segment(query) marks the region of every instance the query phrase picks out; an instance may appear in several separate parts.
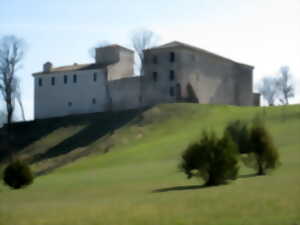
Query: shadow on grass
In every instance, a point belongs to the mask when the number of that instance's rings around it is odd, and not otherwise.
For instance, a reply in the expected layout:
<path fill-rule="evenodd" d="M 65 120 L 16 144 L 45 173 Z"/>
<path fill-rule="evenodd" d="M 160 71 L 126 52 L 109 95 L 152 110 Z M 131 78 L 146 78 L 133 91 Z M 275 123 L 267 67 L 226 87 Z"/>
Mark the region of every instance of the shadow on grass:
<path fill-rule="evenodd" d="M 184 186 L 177 186 L 165 188 L 157 189 L 152 191 L 152 193 L 158 193 L 174 191 L 180 191 L 191 190 L 207 188 L 211 187 L 212 186 L 198 185 L 188 185 Z"/>
<path fill-rule="evenodd" d="M 256 174 L 247 174 L 245 175 L 240 175 L 239 174 L 238 179 L 241 178 L 250 178 L 259 176 Z"/>
<path fill-rule="evenodd" d="M 143 110 L 127 110 L 129 111 L 117 112 L 103 113 L 92 115 L 86 123 L 88 124 L 87 126 L 77 133 L 59 143 L 55 146 L 40 154 L 34 155 L 30 163 L 35 163 L 68 154 L 69 153 L 79 148 L 86 147 L 93 143 L 99 139 L 107 135 L 113 135 L 114 131 L 126 125 L 140 114 Z M 83 156 L 87 155 L 91 153 L 90 151 L 85 151 L 75 156 L 69 157 L 59 162 L 49 166 L 49 167 L 37 172 L 36 175 L 42 175 L 47 173 L 54 169 Z"/>

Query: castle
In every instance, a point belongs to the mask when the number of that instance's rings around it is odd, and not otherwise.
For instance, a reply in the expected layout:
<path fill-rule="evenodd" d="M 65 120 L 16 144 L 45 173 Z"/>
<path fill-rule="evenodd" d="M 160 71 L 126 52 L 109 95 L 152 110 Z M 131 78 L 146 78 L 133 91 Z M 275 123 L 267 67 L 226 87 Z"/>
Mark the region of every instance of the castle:
<path fill-rule="evenodd" d="M 96 49 L 95 62 L 90 64 L 75 64 L 56 68 L 49 62 L 45 63 L 42 72 L 34 73 L 34 115 L 35 119 L 58 117 L 67 115 L 132 109 L 163 103 L 186 102 L 193 102 L 203 104 L 226 104 L 242 106 L 259 105 L 259 94 L 253 93 L 253 67 L 249 65 L 238 63 L 226 58 L 196 47 L 177 41 L 149 49 L 144 51 L 144 71 L 142 76 L 135 76 L 133 67 L 134 63 L 134 51 L 118 45 L 112 45 Z"/>

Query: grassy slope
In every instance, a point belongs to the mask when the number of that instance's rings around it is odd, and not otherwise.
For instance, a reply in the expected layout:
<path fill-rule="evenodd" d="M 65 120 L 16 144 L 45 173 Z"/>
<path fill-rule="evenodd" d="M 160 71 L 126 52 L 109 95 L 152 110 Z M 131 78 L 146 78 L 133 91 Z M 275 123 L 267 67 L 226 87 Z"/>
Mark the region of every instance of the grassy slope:
<path fill-rule="evenodd" d="M 206 224 L 226 224 L 230 225 L 241 224 L 287 225 L 300 224 L 300 177 L 299 173 L 300 165 L 300 106 L 278 107 L 266 109 L 265 114 L 268 126 L 280 150 L 282 166 L 271 175 L 262 177 L 250 177 L 253 171 L 242 167 L 240 179 L 229 185 L 209 188 L 202 188 L 198 186 L 202 181 L 194 180 L 188 180 L 178 171 L 177 166 L 180 155 L 186 145 L 197 138 L 203 129 L 213 129 L 220 133 L 227 122 L 234 119 L 250 119 L 264 109 L 258 108 L 242 108 L 226 106 L 214 106 L 185 104 L 160 105 L 144 113 L 142 118 L 135 119 L 116 131 L 112 135 L 93 140 L 88 146 L 80 146 L 86 150 L 103 151 L 103 143 L 111 143 L 109 153 L 87 157 L 61 168 L 50 174 L 38 178 L 32 186 L 20 191 L 12 191 L 0 185 L 0 225 L 70 224 L 75 225 L 118 224 L 122 225 L 147 224 Z M 59 128 L 37 141 L 32 145 L 42 146 L 50 140 L 55 141 L 59 136 L 62 140 L 65 134 L 69 138 L 81 131 L 78 125 L 70 125 L 66 128 Z"/>

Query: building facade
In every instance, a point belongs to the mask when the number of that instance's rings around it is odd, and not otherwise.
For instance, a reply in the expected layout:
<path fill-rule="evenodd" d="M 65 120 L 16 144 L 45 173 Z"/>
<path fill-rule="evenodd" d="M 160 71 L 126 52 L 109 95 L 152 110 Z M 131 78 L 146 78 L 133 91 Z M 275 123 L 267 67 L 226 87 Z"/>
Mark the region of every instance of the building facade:
<path fill-rule="evenodd" d="M 133 109 L 162 103 L 183 102 L 193 102 L 203 104 L 226 104 L 244 106 L 259 105 L 259 95 L 252 92 L 253 78 L 253 67 L 239 63 L 207 51 L 179 42 L 171 42 L 171 43 L 144 51 L 145 59 L 143 76 L 134 76 L 133 66 L 134 62 L 134 51 L 118 45 L 113 45 L 96 49 L 95 63 L 89 64 L 76 64 L 68 66 L 54 68 L 50 62 L 45 64 L 42 72 L 33 74 L 34 80 L 35 107 L 34 111 L 36 119 L 55 117 L 76 114 Z"/>

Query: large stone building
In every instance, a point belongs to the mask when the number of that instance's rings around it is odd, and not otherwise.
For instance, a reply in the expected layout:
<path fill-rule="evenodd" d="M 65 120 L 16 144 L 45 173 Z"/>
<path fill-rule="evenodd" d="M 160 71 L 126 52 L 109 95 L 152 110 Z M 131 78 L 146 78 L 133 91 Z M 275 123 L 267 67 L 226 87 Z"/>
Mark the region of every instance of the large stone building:
<path fill-rule="evenodd" d="M 149 106 L 161 103 L 178 102 L 195 102 L 203 104 L 227 104 L 244 106 L 259 105 L 259 95 L 252 92 L 253 76 L 253 66 L 242 64 L 193 46 L 178 42 L 172 42 L 161 46 L 145 50 L 144 76 L 134 76 L 133 66 L 134 62 L 134 51 L 118 45 L 113 45 L 96 49 L 95 63 L 89 64 L 77 64 L 54 68 L 50 62 L 45 63 L 42 72 L 34 73 L 34 90 L 35 98 L 34 111 L 36 119 L 63 116 L 73 114 L 89 113 L 114 110 L 123 110 Z"/>

